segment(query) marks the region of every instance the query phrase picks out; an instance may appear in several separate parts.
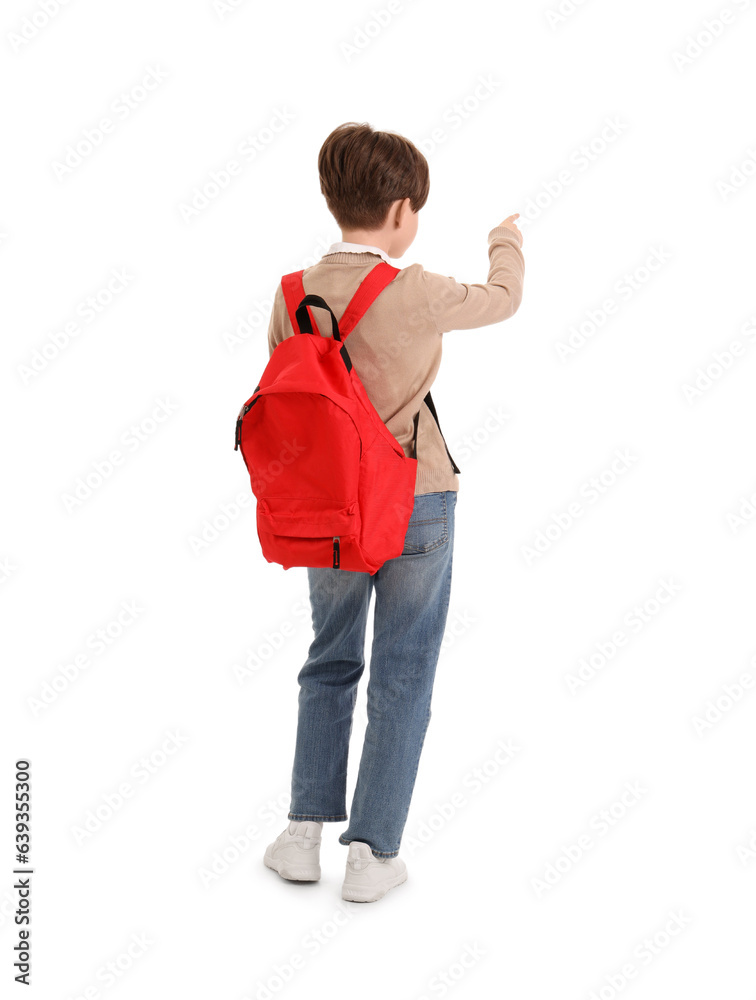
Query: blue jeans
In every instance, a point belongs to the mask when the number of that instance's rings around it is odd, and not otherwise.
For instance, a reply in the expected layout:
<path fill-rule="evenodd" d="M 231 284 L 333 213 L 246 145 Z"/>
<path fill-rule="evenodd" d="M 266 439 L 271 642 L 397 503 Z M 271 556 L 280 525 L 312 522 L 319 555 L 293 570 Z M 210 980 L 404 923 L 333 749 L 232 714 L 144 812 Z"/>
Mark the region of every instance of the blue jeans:
<path fill-rule="evenodd" d="M 299 676 L 298 722 L 292 780 L 290 820 L 346 821 L 347 760 L 358 684 L 365 667 L 364 648 L 367 617 L 374 586 L 376 596 L 367 701 L 368 721 L 348 828 L 338 838 L 346 846 L 354 839 L 368 844 L 376 857 L 393 857 L 398 854 L 431 711 L 430 705 L 436 668 L 446 625 L 450 593 L 457 491 L 446 491 L 416 495 L 402 554 L 385 562 L 375 574 L 330 568 L 308 568 L 314 638 Z"/>

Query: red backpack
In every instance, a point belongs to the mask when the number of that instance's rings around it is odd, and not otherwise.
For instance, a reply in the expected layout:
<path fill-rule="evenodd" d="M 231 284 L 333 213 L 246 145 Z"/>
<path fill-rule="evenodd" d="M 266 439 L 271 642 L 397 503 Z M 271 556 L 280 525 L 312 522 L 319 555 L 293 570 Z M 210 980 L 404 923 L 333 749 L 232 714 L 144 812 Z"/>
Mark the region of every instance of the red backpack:
<path fill-rule="evenodd" d="M 257 502 L 257 531 L 265 560 L 289 567 L 326 567 L 374 574 L 386 561 L 401 554 L 413 508 L 417 467 L 416 448 L 419 413 L 414 418 L 413 458 L 407 456 L 370 401 L 343 343 L 378 295 L 400 271 L 381 261 L 366 275 L 339 322 L 322 297 L 305 293 L 301 270 L 282 277 L 282 289 L 294 333 L 276 346 L 253 395 L 243 406 L 236 421 L 235 450 L 241 449 Z M 322 336 L 312 318 L 311 305 L 328 310 L 332 320 L 332 337 Z M 425 399 L 437 421 L 429 392 Z"/>

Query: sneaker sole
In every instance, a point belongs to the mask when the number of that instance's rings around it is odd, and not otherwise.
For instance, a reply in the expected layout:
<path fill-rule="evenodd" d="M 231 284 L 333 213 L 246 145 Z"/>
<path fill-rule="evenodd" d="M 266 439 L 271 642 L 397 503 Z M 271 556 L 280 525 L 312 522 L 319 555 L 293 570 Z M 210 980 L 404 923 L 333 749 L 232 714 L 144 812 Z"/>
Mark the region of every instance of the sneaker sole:
<path fill-rule="evenodd" d="M 405 872 L 391 880 L 390 884 L 386 884 L 365 889 L 348 883 L 343 885 L 342 890 L 342 897 L 344 900 L 357 902 L 372 902 L 380 900 L 391 889 L 403 883 L 407 880 L 407 873 Z"/>
<path fill-rule="evenodd" d="M 267 867 L 277 872 L 282 878 L 293 881 L 318 881 L 321 877 L 321 870 L 319 866 L 315 868 L 303 866 L 299 867 L 284 863 L 276 863 L 266 855 L 264 858 L 264 862 Z"/>

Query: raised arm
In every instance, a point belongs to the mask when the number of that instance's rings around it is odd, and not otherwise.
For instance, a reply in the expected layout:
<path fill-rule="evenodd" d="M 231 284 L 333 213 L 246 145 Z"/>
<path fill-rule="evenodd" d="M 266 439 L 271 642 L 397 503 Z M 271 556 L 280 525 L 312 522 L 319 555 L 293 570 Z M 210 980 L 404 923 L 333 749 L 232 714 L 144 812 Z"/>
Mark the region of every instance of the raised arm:
<path fill-rule="evenodd" d="M 511 216 L 488 233 L 489 273 L 486 283 L 462 283 L 453 278 L 425 271 L 423 273 L 431 314 L 440 333 L 456 330 L 476 328 L 500 322 L 511 317 L 517 310 L 522 300 L 524 275 L 524 258 L 522 252 L 522 235 L 512 221 L 517 216 Z"/>

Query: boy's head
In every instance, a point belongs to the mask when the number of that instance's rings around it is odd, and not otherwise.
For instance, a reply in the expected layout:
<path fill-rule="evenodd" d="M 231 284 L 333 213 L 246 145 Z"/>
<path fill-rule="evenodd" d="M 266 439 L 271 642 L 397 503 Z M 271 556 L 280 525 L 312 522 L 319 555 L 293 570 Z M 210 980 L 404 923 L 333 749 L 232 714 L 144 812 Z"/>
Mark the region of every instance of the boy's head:
<path fill-rule="evenodd" d="M 364 243 L 379 246 L 394 258 L 401 257 L 416 235 L 419 211 L 426 203 L 429 190 L 429 173 L 427 160 L 411 141 L 395 133 L 376 131 L 367 123 L 348 122 L 339 126 L 327 137 L 320 150 L 318 164 L 321 190 L 346 242 Z"/>

